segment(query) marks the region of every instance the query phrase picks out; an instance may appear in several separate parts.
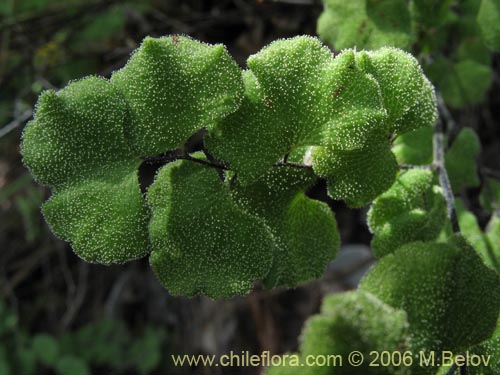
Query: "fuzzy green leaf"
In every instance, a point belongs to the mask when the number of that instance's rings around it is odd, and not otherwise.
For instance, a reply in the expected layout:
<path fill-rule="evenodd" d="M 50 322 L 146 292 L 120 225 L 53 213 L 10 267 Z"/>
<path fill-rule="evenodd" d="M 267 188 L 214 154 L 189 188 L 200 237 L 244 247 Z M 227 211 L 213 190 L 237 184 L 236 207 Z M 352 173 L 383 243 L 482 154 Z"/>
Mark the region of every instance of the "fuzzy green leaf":
<path fill-rule="evenodd" d="M 152 244 L 151 265 L 162 284 L 173 294 L 190 296 L 204 294 L 213 298 L 230 297 L 239 294 L 246 294 L 251 288 L 254 281 L 264 278 L 270 269 L 275 246 L 272 235 L 263 221 L 241 209 L 232 198 L 228 187 L 222 183 L 216 171 L 207 167 L 187 161 L 177 161 L 162 168 L 148 192 L 148 202 L 151 207 L 153 214 L 149 230 Z"/>
<path fill-rule="evenodd" d="M 399 164 L 414 165 L 427 165 L 432 163 L 433 159 L 433 127 L 424 127 L 408 133 L 405 133 L 397 137 L 393 143 L 392 151 L 394 153 Z"/>
<path fill-rule="evenodd" d="M 325 203 L 310 199 L 305 194 L 305 190 L 313 184 L 316 179 L 311 171 L 283 167 L 273 169 L 265 176 L 251 185 L 244 186 L 237 181 L 231 192 L 236 201 L 247 211 L 264 219 L 274 236 L 276 244 L 272 267 L 265 281 L 267 287 L 283 286 L 294 287 L 309 280 L 317 278 L 323 274 L 328 263 L 334 259 L 339 247 L 339 236 L 334 216 L 329 207 Z"/>
<path fill-rule="evenodd" d="M 411 242 L 420 240 L 425 241 L 436 239 L 445 223 L 447 218 L 446 203 L 440 188 L 434 185 L 434 177 L 431 171 L 419 169 L 413 169 L 402 173 L 390 189 L 376 199 L 368 213 L 368 224 L 374 235 L 371 245 L 376 257 L 382 257 L 393 252 L 402 245 Z"/>
<path fill-rule="evenodd" d="M 431 27 L 440 26 L 446 19 L 449 11 L 449 7 L 454 0 L 414 0 L 410 2 L 410 8 L 411 18 L 419 24 L 420 24 L 424 27 Z"/>
<path fill-rule="evenodd" d="M 452 238 L 449 243 L 429 243 L 417 242 L 408 244 L 381 259 L 366 277 L 362 280 L 360 289 L 373 294 L 389 305 L 406 311 L 415 348 L 439 351 L 443 350 L 460 351 L 489 338 L 494 330 L 500 309 L 500 284 L 498 275 L 486 267 L 471 246 L 458 236 Z"/>
<path fill-rule="evenodd" d="M 411 55 L 395 48 L 382 48 L 376 51 L 358 53 L 357 59 L 362 70 L 372 75 L 379 85 L 384 105 L 388 116 L 389 130 L 397 135 L 426 126 L 433 126 L 437 116 L 436 101 L 433 86 L 425 77 L 417 60 Z"/>
<path fill-rule="evenodd" d="M 140 48 L 135 51 L 126 66 L 113 74 L 112 81 L 124 94 L 131 106 L 131 114 L 125 130 L 132 146 L 141 155 L 148 156 L 162 153 L 183 146 L 189 137 L 202 128 L 212 129 L 216 123 L 230 113 L 235 111 L 239 104 L 242 90 L 242 86 L 239 68 L 229 55 L 223 45 L 210 45 L 182 36 L 156 38 L 145 38 Z"/>
<path fill-rule="evenodd" d="M 331 52 L 316 39 L 311 37 L 297 37 L 292 39 L 275 41 L 248 59 L 249 70 L 242 75 L 245 85 L 245 96 L 239 110 L 224 120 L 220 126 L 206 138 L 206 145 L 215 156 L 223 161 L 238 173 L 238 178 L 243 182 L 248 183 L 265 174 L 271 166 L 297 147 L 321 143 L 329 121 L 334 115 L 332 101 L 342 72 L 334 70 L 331 64 L 333 60 Z"/>
<path fill-rule="evenodd" d="M 411 23 L 409 11 L 406 1 L 398 0 L 353 0 L 349 1 L 335 0 L 324 0 L 325 8 L 318 21 L 317 31 L 322 40 L 339 51 L 345 48 L 374 49 L 386 46 L 392 46 L 408 50 L 412 41 Z"/>
<path fill-rule="evenodd" d="M 34 120 L 28 124 L 23 134 L 22 152 L 25 163 L 39 181 L 54 188 L 54 195 L 43 205 L 43 212 L 48 223 L 57 236 L 72 243 L 75 252 L 86 261 L 108 264 L 119 263 L 145 256 L 149 249 L 147 234 L 148 213 L 139 187 L 137 172 L 140 160 L 133 155 L 126 142 L 123 129 L 127 111 L 126 103 L 122 95 L 105 79 L 90 77 L 76 82 L 57 92 L 47 91 L 40 98 Z"/>
<path fill-rule="evenodd" d="M 476 187 L 480 185 L 476 163 L 481 149 L 481 145 L 478 137 L 472 128 L 464 128 L 460 132 L 450 148 L 445 155 L 445 164 L 453 191 L 457 194 L 465 188 Z"/>
<path fill-rule="evenodd" d="M 75 356 L 71 355 L 67 355 L 60 358 L 57 363 L 55 367 L 58 375 L 90 375 L 91 371 L 87 363 L 83 361 L 79 358 Z"/>
<path fill-rule="evenodd" d="M 361 137 L 367 137 L 367 143 L 353 148 L 343 148 L 345 144 L 334 144 L 330 146 L 315 149 L 313 154 L 314 170 L 319 175 L 327 178 L 329 195 L 335 199 L 344 199 L 350 207 L 360 207 L 366 205 L 392 185 L 398 170 L 398 166 L 394 155 L 390 150 L 389 142 L 386 136 L 375 129 L 371 131 L 365 130 Z M 346 133 L 354 132 L 359 131 L 355 128 L 346 129 Z"/>
<path fill-rule="evenodd" d="M 485 43 L 489 48 L 495 51 L 500 51 L 500 3 L 496 0 L 481 0 L 481 4 L 477 16 L 477 21 L 479 26 L 481 30 L 482 36 Z"/>
<path fill-rule="evenodd" d="M 39 183 L 58 189 L 97 176 L 107 176 L 107 169 L 115 169 L 136 159 L 130 150 L 124 137 L 124 124 L 127 113 L 127 104 L 120 92 L 105 79 L 94 77 L 90 77 L 74 82 L 58 92 L 47 91 L 42 94 L 37 104 L 34 120 L 27 125 L 23 133 L 21 150 L 24 162 Z"/>
<path fill-rule="evenodd" d="M 36 356 L 44 365 L 51 366 L 55 365 L 60 354 L 60 349 L 59 344 L 56 339 L 52 336 L 45 334 L 39 334 L 33 337 L 32 345 L 34 353 Z"/>
<path fill-rule="evenodd" d="M 88 262 L 94 262 L 103 264 L 122 263 L 145 256 L 149 251 L 149 242 L 147 232 L 149 214 L 139 187 L 136 165 L 132 165 L 129 171 L 117 170 L 110 170 L 107 178 L 93 179 L 57 192 L 41 207 L 46 220 L 53 231 L 58 237 L 71 243 L 76 254 Z"/>

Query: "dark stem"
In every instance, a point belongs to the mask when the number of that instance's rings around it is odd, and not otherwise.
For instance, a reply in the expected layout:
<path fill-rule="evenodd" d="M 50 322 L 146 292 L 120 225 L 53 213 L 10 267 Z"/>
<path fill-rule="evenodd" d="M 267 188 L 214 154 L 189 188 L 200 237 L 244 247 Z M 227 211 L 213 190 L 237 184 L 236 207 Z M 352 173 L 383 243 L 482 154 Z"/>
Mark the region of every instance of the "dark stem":
<path fill-rule="evenodd" d="M 446 201 L 448 213 L 451 222 L 453 233 L 460 233 L 453 192 L 451 186 L 445 165 L 444 150 L 444 123 L 439 115 L 434 128 L 433 143 L 433 148 L 434 160 L 433 164 L 438 174 L 440 186 L 441 186 Z M 440 105 L 440 115 L 447 119 L 447 115 L 443 115 L 442 105 Z"/>
<path fill-rule="evenodd" d="M 277 163 L 272 166 L 277 167 L 288 167 L 295 168 L 308 169 L 312 169 L 312 166 L 308 165 L 290 162 L 279 162 Z"/>
<path fill-rule="evenodd" d="M 431 164 L 429 165 L 413 165 L 403 164 L 398 167 L 402 170 L 419 169 L 430 170 L 434 170 L 435 168 L 435 166 Z"/>
<path fill-rule="evenodd" d="M 186 160 L 223 171 L 224 170 L 229 170 L 229 168 L 223 165 L 218 163 L 212 158 L 208 161 L 196 158 L 193 157 L 186 153 L 180 152 L 178 150 L 174 151 L 174 152 L 159 156 L 147 158 L 144 159 L 145 162 L 150 163 L 161 163 L 166 164 L 178 160 Z M 275 164 L 274 163 L 273 167 L 285 167 L 307 169 L 311 169 L 311 171 L 313 166 L 290 162 L 279 162 Z"/>
<path fill-rule="evenodd" d="M 464 365 L 460 367 L 460 374 L 463 375 L 468 375 L 469 373 L 467 365 Z"/>
<path fill-rule="evenodd" d="M 188 154 L 184 154 L 172 153 L 173 154 L 168 154 L 156 157 L 146 158 L 143 160 L 148 163 L 161 163 L 166 164 L 178 160 L 187 160 L 193 162 L 213 168 L 221 170 L 228 170 L 225 166 L 215 163 L 196 158 L 192 157 Z"/>

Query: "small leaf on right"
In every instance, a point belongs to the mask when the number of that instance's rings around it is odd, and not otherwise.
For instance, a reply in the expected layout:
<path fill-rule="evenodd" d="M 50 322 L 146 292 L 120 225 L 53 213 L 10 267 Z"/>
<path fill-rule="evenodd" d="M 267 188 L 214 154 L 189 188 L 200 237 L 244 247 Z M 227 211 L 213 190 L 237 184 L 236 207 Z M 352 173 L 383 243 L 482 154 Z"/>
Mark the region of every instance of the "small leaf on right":
<path fill-rule="evenodd" d="M 484 361 L 478 366 L 469 366 L 469 375 L 496 375 L 500 374 L 500 319 L 497 324 L 497 327 L 492 337 L 488 340 L 470 349 L 470 354 L 475 355 L 483 356 L 488 361 L 488 365 L 485 364 Z"/>
<path fill-rule="evenodd" d="M 487 46 L 494 51 L 500 51 L 500 2 L 497 0 L 482 0 L 477 17 L 477 22 L 480 28 L 482 35 L 484 41 Z"/>
<path fill-rule="evenodd" d="M 477 158 L 481 150 L 481 145 L 478 137 L 474 130 L 470 128 L 463 128 L 460 132 L 450 148 L 445 155 L 445 166 L 449 177 L 453 192 L 457 194 L 464 189 L 478 187 L 480 183 L 477 168 Z"/>

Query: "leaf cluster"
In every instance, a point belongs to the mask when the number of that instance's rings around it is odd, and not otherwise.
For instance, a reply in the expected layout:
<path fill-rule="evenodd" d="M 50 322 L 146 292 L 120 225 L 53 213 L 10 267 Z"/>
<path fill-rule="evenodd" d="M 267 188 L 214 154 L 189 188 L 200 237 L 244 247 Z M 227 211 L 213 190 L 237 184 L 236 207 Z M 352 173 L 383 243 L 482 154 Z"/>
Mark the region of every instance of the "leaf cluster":
<path fill-rule="evenodd" d="M 362 49 L 376 49 L 386 46 L 393 46 L 410 51 L 419 57 L 425 71 L 436 85 L 449 105 L 455 107 L 461 107 L 481 103 L 492 82 L 493 73 L 491 68 L 492 52 L 500 51 L 500 4 L 495 0 L 442 1 L 424 0 L 356 0 L 347 2 L 339 0 L 324 0 L 325 8 L 318 21 L 317 30 L 322 40 L 337 50 L 355 47 Z"/>
<path fill-rule="evenodd" d="M 162 348 L 165 343 L 165 333 L 148 326 L 140 335 L 132 335 L 121 320 L 104 320 L 89 324 L 75 331 L 68 332 L 58 337 L 43 333 L 31 335 L 27 333 L 19 326 L 16 315 L 8 308 L 4 302 L 0 300 L 0 372 L 5 375 L 24 374 L 33 374 L 38 373 L 44 369 L 50 369 L 59 375 L 91 375 L 91 368 L 107 368 L 120 371 L 134 370 L 140 373 L 147 373 L 157 368 L 162 361 Z"/>

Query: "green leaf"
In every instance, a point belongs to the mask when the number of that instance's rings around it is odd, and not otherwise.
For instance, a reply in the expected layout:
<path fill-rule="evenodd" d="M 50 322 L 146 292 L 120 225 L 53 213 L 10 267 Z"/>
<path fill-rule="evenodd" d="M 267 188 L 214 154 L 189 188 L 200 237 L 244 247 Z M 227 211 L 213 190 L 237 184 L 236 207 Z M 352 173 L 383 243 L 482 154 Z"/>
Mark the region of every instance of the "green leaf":
<path fill-rule="evenodd" d="M 122 91 L 130 104 L 131 112 L 125 131 L 133 149 L 143 156 L 149 156 L 162 153 L 183 146 L 189 137 L 202 128 L 212 129 L 216 123 L 235 110 L 239 105 L 242 88 L 239 68 L 229 55 L 223 45 L 210 45 L 182 36 L 173 36 L 158 38 L 145 38 L 140 48 L 134 52 L 126 66 L 113 74 L 111 82 Z"/>
<path fill-rule="evenodd" d="M 474 375 L 495 375 L 500 373 L 500 319 L 495 331 L 492 337 L 488 340 L 470 349 L 470 354 L 480 355 L 484 356 L 485 359 L 489 361 L 488 365 L 481 364 L 478 366 L 469 366 L 469 374 Z"/>
<path fill-rule="evenodd" d="M 455 57 L 458 61 L 463 60 L 472 60 L 487 66 L 491 65 L 492 59 L 491 52 L 482 42 L 479 37 L 475 36 L 476 37 L 469 37 L 463 40 L 460 45 L 457 49 L 455 53 Z"/>
<path fill-rule="evenodd" d="M 297 147 L 313 145 L 321 142 L 328 127 L 328 123 L 334 116 L 335 110 L 332 103 L 335 90 L 342 79 L 341 72 L 333 69 L 331 52 L 316 39 L 311 37 L 297 37 L 292 39 L 275 41 L 248 59 L 248 69 L 243 75 L 245 87 L 245 96 L 239 110 L 224 120 L 218 128 L 207 135 L 205 143 L 208 149 L 219 159 L 238 173 L 238 178 L 245 183 L 249 183 L 265 174 L 273 165 Z M 350 52 L 352 61 L 354 52 Z"/>
<path fill-rule="evenodd" d="M 460 199 L 456 199 L 455 203 L 460 230 L 463 235 L 474 248 L 477 252 L 485 264 L 490 268 L 500 274 L 500 219 L 494 215 L 491 219 L 484 234 L 478 223 L 476 216 L 471 212 L 467 210 L 462 200 Z M 451 227 L 447 230 L 451 233 Z"/>
<path fill-rule="evenodd" d="M 397 174 L 398 166 L 394 155 L 390 150 L 389 142 L 386 136 L 375 129 L 370 131 L 366 130 L 362 136 L 366 137 L 366 144 L 349 148 L 352 144 L 347 143 L 347 149 L 342 149 L 346 144 L 337 144 L 327 147 L 315 149 L 313 154 L 314 170 L 320 176 L 326 177 L 328 184 L 328 194 L 335 199 L 344 199 L 350 207 L 361 207 L 367 204 L 391 186 Z M 360 131 L 354 128 L 346 129 L 346 138 L 340 138 L 341 142 L 350 141 L 347 137 Z"/>
<path fill-rule="evenodd" d="M 498 275 L 484 265 L 473 249 L 463 238 L 456 236 L 447 243 L 431 243 L 417 242 L 404 245 L 395 252 L 382 258 L 362 281 L 359 288 L 373 294 L 392 307 L 406 311 L 413 340 L 413 348 L 431 351 L 449 350 L 458 352 L 489 338 L 494 330 L 500 309 L 500 284 Z"/>
<path fill-rule="evenodd" d="M 216 171 L 207 167 L 188 161 L 177 161 L 162 168 L 148 192 L 148 198 L 153 214 L 149 230 L 153 249 L 150 260 L 152 266 L 161 283 L 173 294 L 190 296 L 201 294 L 214 298 L 226 298 L 239 294 L 246 294 L 251 288 L 254 281 L 264 278 L 270 269 L 275 245 L 272 235 L 262 220 L 242 210 L 232 198 L 228 187 L 221 182 Z"/>
<path fill-rule="evenodd" d="M 500 195 L 500 181 L 497 181 L 491 178 L 486 178 L 484 182 L 484 186 L 481 192 L 480 198 L 480 202 L 483 208 L 489 213 L 491 213 L 499 209 Z"/>
<path fill-rule="evenodd" d="M 383 102 L 388 116 L 389 130 L 394 133 L 399 134 L 427 126 L 432 126 L 437 118 L 436 100 L 433 86 L 425 77 L 417 60 L 411 55 L 395 48 L 382 48 L 371 52 L 362 52 L 357 55 L 357 59 L 362 70 L 372 75 L 380 86 Z"/>
<path fill-rule="evenodd" d="M 38 182 L 59 189 L 98 176 L 106 176 L 109 169 L 117 168 L 137 160 L 129 148 L 123 134 L 127 111 L 127 104 L 120 92 L 103 78 L 89 77 L 82 80 L 74 82 L 58 92 L 46 91 L 41 95 L 37 104 L 34 120 L 27 125 L 23 133 L 21 150 L 24 162 Z"/>
<path fill-rule="evenodd" d="M 314 367 L 306 366 L 302 365 L 302 362 L 299 354 L 295 353 L 286 353 L 279 359 L 281 360 L 280 365 L 276 365 L 268 368 L 264 375 L 316 375 Z"/>
<path fill-rule="evenodd" d="M 267 287 L 285 286 L 294 287 L 309 280 L 319 278 L 324 272 L 328 263 L 333 260 L 338 250 L 340 241 L 336 223 L 334 216 L 327 204 L 308 198 L 304 193 L 316 180 L 312 172 L 307 170 L 283 167 L 274 168 L 267 174 L 253 184 L 245 186 L 237 181 L 232 190 L 233 197 L 245 210 L 263 219 L 270 229 L 274 236 L 276 244 L 272 267 L 265 281 Z"/>
<path fill-rule="evenodd" d="M 477 104 L 483 101 L 492 81 L 492 71 L 490 67 L 471 59 L 467 59 L 455 62 L 442 58 L 437 60 L 426 70 L 432 81 L 436 83 L 446 103 L 451 106 L 457 108 Z"/>
<path fill-rule="evenodd" d="M 334 0 L 325 0 L 325 8 L 318 21 L 317 32 L 321 39 L 339 51 L 345 48 L 376 49 L 385 46 L 392 46 L 408 50 L 413 40 L 409 10 L 406 1 L 396 0 L 384 0 L 380 1 L 372 0 L 354 0 L 350 1 Z"/>
<path fill-rule="evenodd" d="M 39 334 L 35 336 L 34 335 L 32 343 L 34 353 L 39 360 L 44 364 L 50 366 L 55 365 L 59 357 L 60 350 L 59 345 L 55 338 L 49 335 L 45 334 Z"/>
<path fill-rule="evenodd" d="M 367 204 L 390 187 L 394 181 L 398 168 L 394 154 L 390 150 L 389 137 L 416 129 L 432 126 L 436 118 L 436 104 L 432 85 L 425 78 L 416 60 L 410 55 L 393 48 L 384 48 L 372 53 L 362 52 L 356 56 L 359 72 L 351 68 L 349 80 L 351 90 L 342 98 L 348 103 L 343 103 L 343 109 L 350 115 L 337 116 L 342 122 L 331 129 L 331 142 L 327 147 L 315 149 L 313 153 L 313 166 L 316 173 L 329 181 L 329 193 L 335 199 L 345 199 L 350 206 L 359 207 Z M 377 107 L 377 97 L 381 94 L 383 108 Z M 386 118 L 379 112 L 381 109 L 387 114 Z M 369 82 L 374 80 L 375 86 Z"/>
<path fill-rule="evenodd" d="M 423 75 L 415 59 L 407 54 L 392 48 L 386 48 L 374 53 L 356 53 L 351 50 L 345 51 L 333 59 L 331 53 L 314 38 L 299 37 L 273 43 L 249 59 L 249 70 L 244 73 L 245 97 L 240 108 L 207 136 L 206 145 L 215 156 L 236 172 L 242 183 L 247 184 L 264 175 L 273 165 L 298 148 L 313 146 L 312 155 L 314 171 L 329 181 L 329 192 L 335 199 L 346 199 L 350 205 L 359 206 L 366 204 L 392 184 L 397 170 L 397 163 L 390 149 L 389 139 L 392 132 L 397 133 L 429 125 L 435 121 L 435 100 L 432 87 Z"/>
<path fill-rule="evenodd" d="M 320 314 L 308 320 L 301 336 L 301 356 L 327 356 L 333 354 L 339 354 L 345 359 L 353 349 L 359 351 L 368 358 L 371 351 L 383 352 L 405 351 L 409 349 L 408 323 L 404 311 L 391 308 L 369 293 L 358 291 L 332 295 L 325 298 Z M 367 360 L 362 366 L 354 367 L 346 363 L 334 371 L 339 374 L 367 374 L 409 374 L 409 368 L 402 366 L 398 369 L 392 366 L 373 368 Z M 331 374 L 331 368 L 324 367 L 315 367 L 315 374 Z"/>
<path fill-rule="evenodd" d="M 143 336 L 133 341 L 128 358 L 128 359 L 141 374 L 149 373 L 159 366 L 163 358 L 162 347 L 162 341 L 164 338 L 162 333 L 149 328 L 145 331 Z"/>
<path fill-rule="evenodd" d="M 426 28 L 432 27 L 439 26 L 446 20 L 450 5 L 453 3 L 453 0 L 414 0 L 410 2 L 410 7 L 411 17 L 413 21 L 417 23 L 417 25 Z"/>
<path fill-rule="evenodd" d="M 61 346 L 67 354 L 77 355 L 81 360 L 99 366 L 106 366 L 114 368 L 121 368 L 126 367 L 129 358 L 128 351 L 133 339 L 129 334 L 123 321 L 114 319 L 110 320 L 105 319 L 96 322 L 88 324 L 74 333 L 69 333 L 61 338 Z"/>
<path fill-rule="evenodd" d="M 379 258 L 391 253 L 404 244 L 418 240 L 427 241 L 436 239 L 445 223 L 447 218 L 446 203 L 440 188 L 434 184 L 434 177 L 432 171 L 419 169 L 412 169 L 402 173 L 390 189 L 377 198 L 368 212 L 368 225 L 374 236 L 371 245 L 375 256 Z"/>
<path fill-rule="evenodd" d="M 359 291 L 332 295 L 325 297 L 320 313 L 307 320 L 300 338 L 301 343 L 300 348 L 299 360 L 302 366 L 286 366 L 272 367 L 266 375 L 296 374 L 319 375 L 328 375 L 333 373 L 332 356 L 342 356 L 342 362 L 337 358 L 335 366 L 335 374 L 346 375 L 368 374 L 373 375 L 396 375 L 410 374 L 410 368 L 406 366 L 384 366 L 378 367 L 370 366 L 370 361 L 365 360 L 363 364 L 357 367 L 350 365 L 347 361 L 349 354 L 354 350 L 361 352 L 366 359 L 372 356 L 371 352 L 376 351 L 380 353 L 384 351 L 393 352 L 410 350 L 410 343 L 408 334 L 409 328 L 405 312 L 388 306 L 369 293 Z M 319 360 L 323 358 L 328 359 L 330 364 L 311 366 L 306 365 L 311 358 Z"/>
<path fill-rule="evenodd" d="M 393 143 L 392 152 L 395 154 L 398 164 L 417 165 L 427 165 L 432 163 L 433 159 L 433 127 L 424 127 L 398 136 Z"/>
<path fill-rule="evenodd" d="M 485 254 L 486 264 L 490 266 L 494 269 L 500 274 L 500 219 L 497 215 L 493 215 L 490 221 L 487 226 L 485 234 L 486 235 L 487 249 L 487 254 Z"/>
<path fill-rule="evenodd" d="M 75 252 L 86 261 L 108 264 L 123 262 L 145 256 L 149 250 L 147 227 L 149 215 L 139 187 L 137 172 L 140 161 L 130 150 L 124 136 L 124 125 L 127 113 L 126 101 L 116 88 L 104 79 L 90 77 L 71 84 L 59 92 L 46 91 L 39 99 L 34 120 L 28 124 L 23 134 L 22 152 L 24 161 L 37 180 L 54 188 L 54 195 L 43 206 L 43 212 L 49 225 L 57 236 L 72 243 Z"/>
<path fill-rule="evenodd" d="M 481 0 L 481 4 L 477 16 L 477 21 L 479 26 L 481 30 L 482 36 L 485 43 L 488 47 L 494 51 L 500 51 L 500 3 L 496 0 Z"/>
<path fill-rule="evenodd" d="M 86 363 L 80 359 L 74 356 L 67 355 L 63 357 L 57 362 L 56 366 L 56 370 L 59 375 L 90 375 L 91 373 L 90 369 Z"/>
<path fill-rule="evenodd" d="M 76 254 L 86 261 L 104 264 L 122 263 L 145 256 L 149 251 L 149 241 L 147 231 L 149 214 L 139 187 L 136 165 L 132 165 L 128 170 L 108 170 L 109 176 L 105 178 L 93 179 L 57 192 L 41 207 L 46 220 L 54 233 L 60 238 L 71 243 Z"/>
<path fill-rule="evenodd" d="M 113 6 L 97 14 L 92 14 L 85 19 L 85 23 L 81 30 L 76 34 L 70 46 L 76 51 L 81 48 L 88 50 L 93 46 L 100 42 L 108 41 L 120 35 L 126 25 L 126 9 L 119 5 Z"/>
<path fill-rule="evenodd" d="M 481 150 L 481 145 L 478 137 L 473 129 L 469 128 L 463 128 L 460 132 L 450 148 L 445 155 L 445 164 L 453 191 L 458 193 L 467 188 L 476 187 L 480 185 L 477 168 L 477 159 Z"/>
<path fill-rule="evenodd" d="M 316 174 L 327 179 L 329 194 L 335 199 L 345 199 L 350 206 L 361 206 L 366 204 L 390 186 L 396 175 L 397 165 L 394 157 L 389 148 L 389 133 L 388 126 L 384 121 L 386 117 L 386 112 L 384 108 L 379 85 L 372 75 L 365 73 L 356 62 L 356 56 L 353 51 L 345 51 L 334 60 L 334 66 L 339 78 L 336 87 L 334 102 L 335 113 L 333 114 L 324 147 L 314 147 L 312 151 L 313 168 Z"/>

